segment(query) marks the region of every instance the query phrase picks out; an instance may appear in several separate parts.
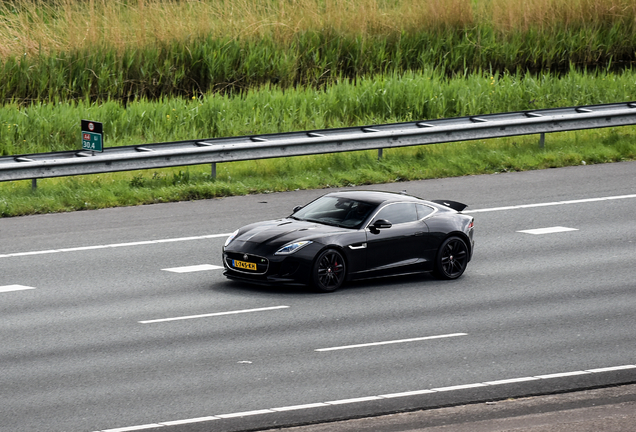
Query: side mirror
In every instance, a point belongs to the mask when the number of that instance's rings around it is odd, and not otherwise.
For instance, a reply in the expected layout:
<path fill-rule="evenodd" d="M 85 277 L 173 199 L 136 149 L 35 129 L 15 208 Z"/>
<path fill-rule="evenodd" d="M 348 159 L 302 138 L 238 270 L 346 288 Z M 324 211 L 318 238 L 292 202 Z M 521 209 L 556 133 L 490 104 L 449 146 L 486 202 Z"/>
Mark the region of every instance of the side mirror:
<path fill-rule="evenodd" d="M 300 205 L 297 206 L 295 206 L 292 211 L 292 213 L 295 213 L 304 207 Z"/>
<path fill-rule="evenodd" d="M 371 226 L 371 231 L 376 233 L 380 231 L 379 230 L 383 229 L 387 229 L 392 227 L 392 225 L 390 221 L 383 219 L 377 219 Z"/>
<path fill-rule="evenodd" d="M 379 219 L 375 221 L 373 225 L 375 229 L 384 229 L 391 228 L 392 226 L 391 222 L 387 221 L 389 220 L 381 219 Z"/>

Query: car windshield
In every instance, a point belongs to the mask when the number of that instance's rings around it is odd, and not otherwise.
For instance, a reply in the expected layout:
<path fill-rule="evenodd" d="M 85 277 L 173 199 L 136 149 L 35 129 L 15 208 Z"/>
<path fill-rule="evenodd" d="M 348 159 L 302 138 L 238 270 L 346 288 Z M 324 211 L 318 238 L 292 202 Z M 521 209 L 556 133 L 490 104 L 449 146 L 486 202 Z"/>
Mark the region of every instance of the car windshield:
<path fill-rule="evenodd" d="M 378 206 L 374 204 L 348 198 L 329 196 L 324 196 L 309 204 L 296 212 L 291 216 L 295 219 L 348 228 L 358 229 L 363 223 Z"/>

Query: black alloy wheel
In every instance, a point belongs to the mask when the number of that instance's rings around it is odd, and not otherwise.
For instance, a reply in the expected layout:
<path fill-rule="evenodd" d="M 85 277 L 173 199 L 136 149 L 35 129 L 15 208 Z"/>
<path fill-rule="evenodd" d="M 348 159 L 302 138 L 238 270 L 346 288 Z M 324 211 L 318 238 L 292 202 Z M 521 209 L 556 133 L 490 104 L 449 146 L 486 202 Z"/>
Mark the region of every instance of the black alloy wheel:
<path fill-rule="evenodd" d="M 328 249 L 320 253 L 313 266 L 313 285 L 318 291 L 325 292 L 331 292 L 336 290 L 341 287 L 345 279 L 346 273 L 346 268 L 345 261 L 341 253 L 334 249 Z"/>
<path fill-rule="evenodd" d="M 467 246 L 464 240 L 458 237 L 449 237 L 441 245 L 437 255 L 436 262 L 435 273 L 439 278 L 451 280 L 459 278 L 463 273 L 467 266 L 469 255 Z"/>

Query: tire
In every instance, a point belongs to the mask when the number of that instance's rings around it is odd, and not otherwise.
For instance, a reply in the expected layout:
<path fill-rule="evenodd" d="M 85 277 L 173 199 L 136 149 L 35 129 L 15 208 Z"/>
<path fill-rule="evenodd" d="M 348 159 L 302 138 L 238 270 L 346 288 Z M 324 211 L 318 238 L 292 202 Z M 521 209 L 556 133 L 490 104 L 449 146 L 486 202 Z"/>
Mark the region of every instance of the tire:
<path fill-rule="evenodd" d="M 341 287 L 345 280 L 346 276 L 346 266 L 344 258 L 340 252 L 334 249 L 327 249 L 320 253 L 314 263 L 312 273 L 312 284 L 315 289 L 320 292 L 332 292 Z"/>
<path fill-rule="evenodd" d="M 468 263 L 469 257 L 469 253 L 468 248 L 464 240 L 459 237 L 452 236 L 446 239 L 439 248 L 436 258 L 434 274 L 441 279 L 451 280 L 459 278 L 464 272 Z"/>

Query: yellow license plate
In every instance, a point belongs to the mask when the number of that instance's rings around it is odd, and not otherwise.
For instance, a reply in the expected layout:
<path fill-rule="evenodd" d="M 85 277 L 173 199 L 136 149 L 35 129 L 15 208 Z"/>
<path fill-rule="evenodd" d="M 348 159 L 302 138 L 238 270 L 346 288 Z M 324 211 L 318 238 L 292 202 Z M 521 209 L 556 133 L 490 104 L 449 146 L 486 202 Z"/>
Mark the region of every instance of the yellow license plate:
<path fill-rule="evenodd" d="M 233 260 L 233 263 L 234 267 L 243 269 L 256 271 L 257 267 L 256 263 L 253 263 L 245 262 L 237 260 Z"/>

